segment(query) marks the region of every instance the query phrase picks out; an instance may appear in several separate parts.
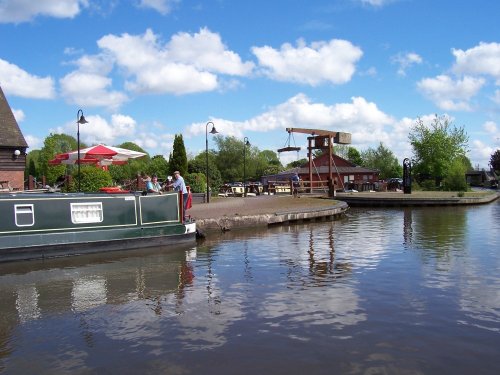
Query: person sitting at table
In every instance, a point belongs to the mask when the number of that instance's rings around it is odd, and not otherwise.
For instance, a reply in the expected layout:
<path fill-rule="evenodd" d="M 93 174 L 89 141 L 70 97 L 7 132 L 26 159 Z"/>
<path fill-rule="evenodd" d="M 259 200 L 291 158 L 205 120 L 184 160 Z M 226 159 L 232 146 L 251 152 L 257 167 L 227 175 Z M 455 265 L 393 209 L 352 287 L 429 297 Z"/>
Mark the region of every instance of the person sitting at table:
<path fill-rule="evenodd" d="M 160 183 L 158 182 L 157 175 L 153 175 L 152 178 L 152 179 L 146 181 L 146 189 L 148 193 L 156 193 L 161 194 L 161 188 L 162 190 Z"/>

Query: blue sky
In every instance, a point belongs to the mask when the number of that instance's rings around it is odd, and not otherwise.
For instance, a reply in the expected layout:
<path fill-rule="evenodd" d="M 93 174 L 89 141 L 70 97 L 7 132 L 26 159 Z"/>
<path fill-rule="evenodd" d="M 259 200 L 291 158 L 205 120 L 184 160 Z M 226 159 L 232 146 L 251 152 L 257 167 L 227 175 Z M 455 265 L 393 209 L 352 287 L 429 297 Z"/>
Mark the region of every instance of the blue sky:
<path fill-rule="evenodd" d="M 361 151 L 383 142 L 401 160 L 412 155 L 407 133 L 419 117 L 428 124 L 435 115 L 448 116 L 456 126 L 464 126 L 469 136 L 469 157 L 474 165 L 487 169 L 490 156 L 500 145 L 500 2 L 488 0 L 265 0 L 57 0 L 0 0 L 0 83 L 31 149 L 39 149 L 48 133 L 63 132 L 76 137 L 76 115 L 81 108 L 89 124 L 80 126 L 81 139 L 89 144 L 100 143 L 115 145 L 125 141 L 134 141 L 151 154 L 169 154 L 175 134 L 182 133 L 188 153 L 194 155 L 204 150 L 206 123 L 211 120 L 221 134 L 247 138 L 257 148 L 276 150 L 287 144 L 286 127 L 316 128 L 352 133 L 352 146 Z M 295 134 L 291 145 L 302 146 L 301 153 L 281 153 L 283 164 L 305 156 L 306 135 Z M 209 138 L 210 149 L 216 145 Z"/>

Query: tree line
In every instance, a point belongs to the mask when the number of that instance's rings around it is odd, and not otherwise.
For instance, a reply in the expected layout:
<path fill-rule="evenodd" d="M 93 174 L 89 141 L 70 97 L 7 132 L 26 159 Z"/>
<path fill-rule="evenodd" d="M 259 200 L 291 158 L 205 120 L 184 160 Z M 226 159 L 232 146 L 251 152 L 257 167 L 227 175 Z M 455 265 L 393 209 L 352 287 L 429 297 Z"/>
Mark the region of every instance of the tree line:
<path fill-rule="evenodd" d="M 466 190 L 465 172 L 473 167 L 466 155 L 468 150 L 468 137 L 463 127 L 455 127 L 447 117 L 436 116 L 430 126 L 426 126 L 420 118 L 410 129 L 409 138 L 412 149 L 412 176 L 415 184 L 427 190 L 441 189 L 452 190 Z M 176 170 L 180 171 L 194 192 L 206 192 L 207 155 L 205 151 L 193 156 L 188 157 L 182 135 L 178 134 L 174 137 L 173 148 L 167 159 L 162 155 L 150 156 L 144 149 L 132 142 L 126 142 L 116 146 L 145 153 L 145 157 L 130 160 L 126 165 L 111 165 L 106 172 L 99 168 L 82 166 L 81 171 L 82 191 L 96 191 L 100 187 L 115 184 L 125 184 L 135 179 L 139 173 L 156 174 L 160 179 L 164 179 Z M 271 150 L 260 150 L 256 145 L 248 145 L 236 137 L 216 135 L 214 139 L 217 148 L 208 150 L 208 168 L 211 190 L 216 192 L 223 183 L 228 182 L 243 181 L 244 175 L 247 181 L 258 181 L 264 175 L 274 174 L 307 164 L 307 159 L 299 159 L 284 166 L 276 152 Z M 54 158 L 56 154 L 72 151 L 77 148 L 76 138 L 66 134 L 50 134 L 44 141 L 43 148 L 28 153 L 26 174 L 38 177 L 45 176 L 48 184 L 53 184 L 63 175 L 76 175 L 78 168 L 74 165 L 49 165 L 48 161 Z M 359 151 L 355 147 L 344 145 L 335 145 L 334 153 L 357 165 L 377 170 L 381 179 L 402 177 L 402 164 L 390 149 L 380 143 L 377 147 Z M 498 149 L 491 157 L 490 165 L 495 171 L 500 169 L 500 153 Z M 81 143 L 80 148 L 86 148 L 87 144 Z M 74 190 L 75 186 L 70 186 L 68 190 Z"/>

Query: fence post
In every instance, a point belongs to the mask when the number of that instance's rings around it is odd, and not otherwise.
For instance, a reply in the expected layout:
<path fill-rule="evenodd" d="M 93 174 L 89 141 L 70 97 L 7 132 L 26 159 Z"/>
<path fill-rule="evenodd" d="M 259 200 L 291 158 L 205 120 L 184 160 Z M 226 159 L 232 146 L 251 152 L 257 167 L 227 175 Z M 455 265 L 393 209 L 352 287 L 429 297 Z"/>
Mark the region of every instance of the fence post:
<path fill-rule="evenodd" d="M 330 198 L 335 197 L 336 193 L 335 191 L 335 187 L 333 179 L 330 177 L 328 177 L 328 195 Z"/>

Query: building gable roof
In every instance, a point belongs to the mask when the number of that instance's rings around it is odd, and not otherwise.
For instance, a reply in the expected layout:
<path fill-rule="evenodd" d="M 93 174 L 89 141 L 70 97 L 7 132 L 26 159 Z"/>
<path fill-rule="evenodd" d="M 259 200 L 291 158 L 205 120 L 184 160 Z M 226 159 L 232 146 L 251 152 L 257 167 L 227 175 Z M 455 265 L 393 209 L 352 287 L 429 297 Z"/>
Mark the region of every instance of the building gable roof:
<path fill-rule="evenodd" d="M 338 167 L 342 166 L 343 167 L 355 167 L 357 166 L 353 163 L 335 154 L 332 154 L 333 162 L 332 164 L 337 166 Z M 328 153 L 324 153 L 319 156 L 313 159 L 313 163 L 316 167 L 323 166 L 328 166 L 329 164 L 329 157 Z M 308 166 L 308 162 L 307 162 L 300 166 L 306 169 Z"/>
<path fill-rule="evenodd" d="M 20 129 L 11 109 L 3 92 L 0 86 L 0 147 L 20 147 L 24 148 L 29 147 Z"/>

